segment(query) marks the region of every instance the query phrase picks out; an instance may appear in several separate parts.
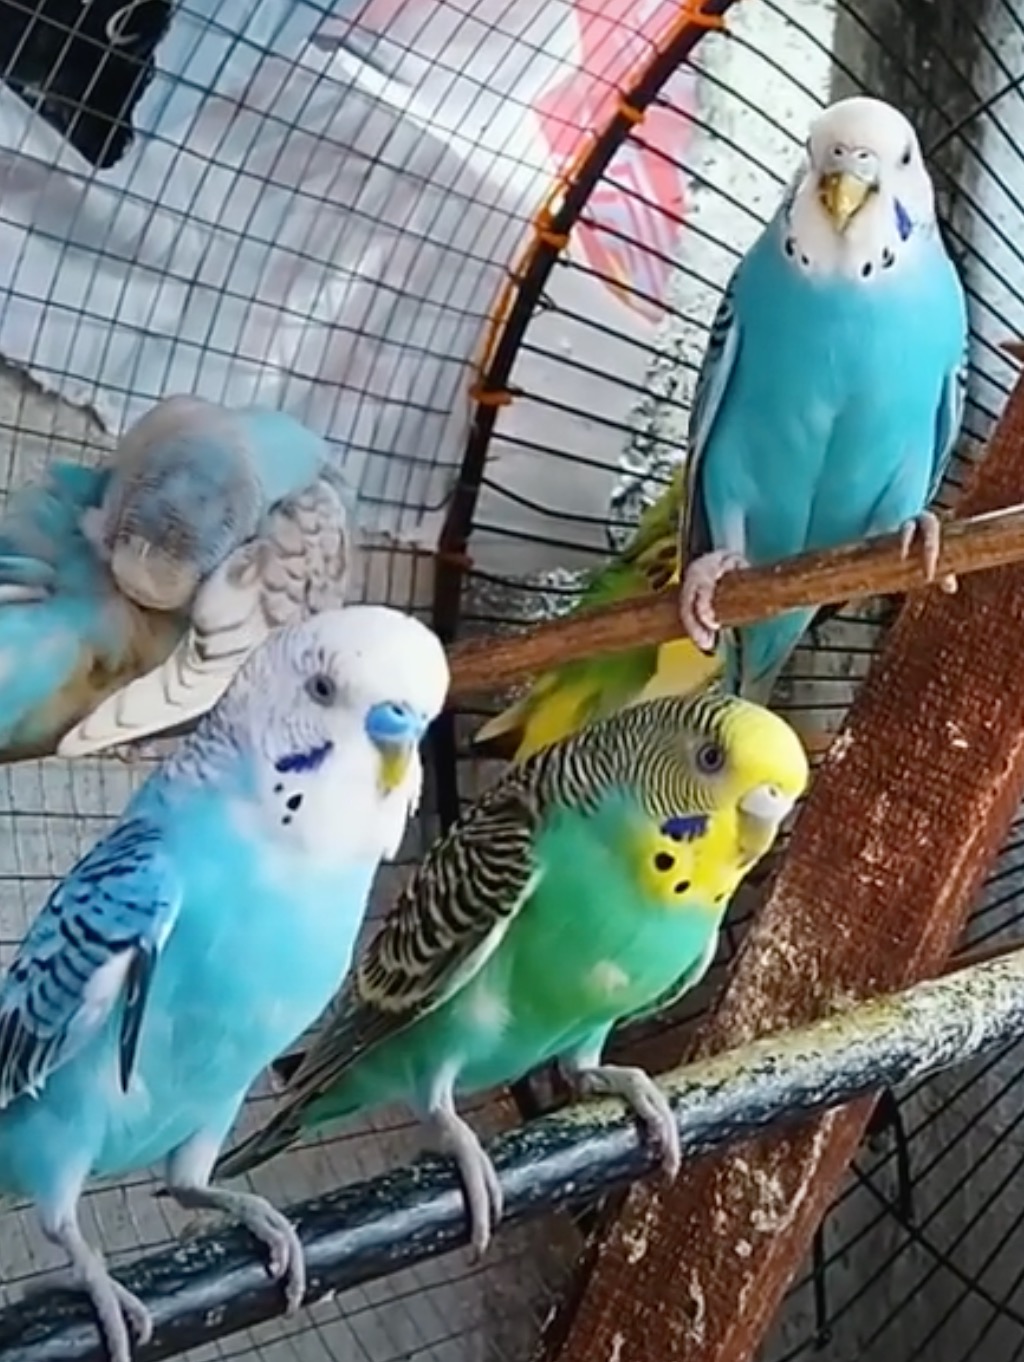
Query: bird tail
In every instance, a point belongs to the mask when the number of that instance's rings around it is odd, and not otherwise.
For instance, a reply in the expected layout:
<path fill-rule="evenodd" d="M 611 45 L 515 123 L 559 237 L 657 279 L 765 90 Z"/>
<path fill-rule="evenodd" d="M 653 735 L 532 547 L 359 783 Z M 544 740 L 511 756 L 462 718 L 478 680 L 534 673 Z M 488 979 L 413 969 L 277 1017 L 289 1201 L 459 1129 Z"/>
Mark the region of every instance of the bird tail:
<path fill-rule="evenodd" d="M 483 723 L 472 736 L 473 747 L 483 756 L 492 756 L 505 760 L 512 760 L 523 735 L 523 729 L 529 714 L 529 695 L 526 695 Z"/>
<path fill-rule="evenodd" d="M 270 1071 L 276 1083 L 285 1087 L 291 1080 L 305 1059 L 305 1051 L 299 1050 L 281 1056 L 270 1064 Z"/>
<path fill-rule="evenodd" d="M 766 705 L 779 675 L 814 617 L 814 611 L 792 611 L 736 630 L 727 643 L 725 685 L 728 692 L 753 702 Z"/>
<path fill-rule="evenodd" d="M 212 1176 L 217 1179 L 227 1179 L 239 1176 L 272 1159 L 290 1147 L 301 1134 L 302 1126 L 297 1107 L 283 1107 L 266 1124 L 220 1158 L 215 1165 Z"/>
<path fill-rule="evenodd" d="M 289 1085 L 305 1059 L 305 1051 L 300 1050 L 281 1056 L 270 1065 L 271 1074 L 279 1088 L 284 1087 L 278 1106 L 267 1123 L 218 1160 L 213 1175 L 219 1179 L 239 1176 L 274 1158 L 295 1143 L 304 1132 L 356 1113 L 364 1106 L 361 1094 L 342 1085 L 325 1094 L 310 1099 L 308 1095 L 289 1091 Z"/>

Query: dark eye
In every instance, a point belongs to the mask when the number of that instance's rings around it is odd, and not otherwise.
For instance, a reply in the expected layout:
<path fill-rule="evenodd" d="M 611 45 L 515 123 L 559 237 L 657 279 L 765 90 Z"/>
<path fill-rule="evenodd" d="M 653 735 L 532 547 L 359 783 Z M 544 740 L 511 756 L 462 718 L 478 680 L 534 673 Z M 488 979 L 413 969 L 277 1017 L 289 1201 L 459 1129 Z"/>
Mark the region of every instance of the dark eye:
<path fill-rule="evenodd" d="M 699 747 L 696 754 L 696 761 L 698 769 L 705 774 L 714 774 L 722 770 L 725 764 L 725 751 L 719 744 L 712 742 L 706 742 Z"/>
<path fill-rule="evenodd" d="M 337 688 L 335 681 L 331 676 L 325 673 L 317 673 L 307 681 L 305 689 L 312 700 L 319 705 L 327 707 L 332 704 L 336 698 Z"/>
<path fill-rule="evenodd" d="M 910 165 L 913 158 L 913 154 L 912 147 L 908 146 L 902 155 L 900 164 L 905 167 Z"/>

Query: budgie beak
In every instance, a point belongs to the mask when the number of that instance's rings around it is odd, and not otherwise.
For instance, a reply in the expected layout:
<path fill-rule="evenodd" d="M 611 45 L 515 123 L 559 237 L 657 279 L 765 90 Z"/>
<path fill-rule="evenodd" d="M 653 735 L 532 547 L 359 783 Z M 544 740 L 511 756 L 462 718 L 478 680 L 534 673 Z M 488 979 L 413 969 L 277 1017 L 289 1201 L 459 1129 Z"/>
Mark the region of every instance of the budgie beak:
<path fill-rule="evenodd" d="M 822 204 L 838 232 L 844 233 L 850 222 L 876 188 L 874 183 L 848 171 L 842 171 L 822 175 L 819 182 L 819 197 Z"/>
<path fill-rule="evenodd" d="M 380 753 L 380 787 L 383 794 L 389 794 L 399 787 L 405 779 L 411 761 L 428 723 L 428 718 L 405 703 L 388 701 L 374 705 L 366 714 L 365 731 Z"/>
<path fill-rule="evenodd" d="M 769 850 L 777 835 L 781 823 L 794 807 L 795 799 L 773 784 L 764 783 L 753 788 L 738 802 L 740 852 L 745 860 L 756 861 Z"/>

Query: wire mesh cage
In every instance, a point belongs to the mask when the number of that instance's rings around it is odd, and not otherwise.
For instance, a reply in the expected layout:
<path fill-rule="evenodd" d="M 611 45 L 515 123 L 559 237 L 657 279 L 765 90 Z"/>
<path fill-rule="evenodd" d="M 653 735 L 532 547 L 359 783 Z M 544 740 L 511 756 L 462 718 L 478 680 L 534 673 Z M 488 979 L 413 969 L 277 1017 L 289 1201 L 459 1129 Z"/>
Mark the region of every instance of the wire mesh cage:
<path fill-rule="evenodd" d="M 1024 330 L 1018 207 L 1024 182 L 1024 3 L 994 0 L 968 8 L 954 0 L 752 0 L 748 3 L 602 0 L 240 0 L 215 8 L 198 0 L 70 3 L 3 0 L 0 224 L 0 423 L 9 445 L 4 490 L 23 484 L 54 456 L 97 461 L 126 425 L 168 391 L 285 407 L 329 438 L 357 495 L 367 548 L 362 595 L 418 611 L 449 641 L 562 612 L 666 485 L 683 450 L 693 384 L 715 306 L 729 273 L 775 207 L 815 112 L 838 95 L 863 89 L 899 104 L 917 125 L 936 180 L 944 229 L 971 299 L 971 371 L 965 434 L 946 492 L 952 497 L 999 416 L 1015 371 L 1001 344 Z M 1024 1353 L 1024 1285 L 1013 1263 L 1021 1218 L 1016 1050 L 891 1098 L 762 1354 L 766 1358 L 1013 1359 Z M 217 1356 L 362 1356 L 369 1362 L 518 1362 L 541 1347 L 542 1322 L 572 1279 L 589 1218 L 561 1213 L 504 1232 L 484 1264 L 457 1252 L 211 1346 Z M 0 912 L 5 962 L 48 889 L 121 809 L 147 764 L 86 760 L 5 767 Z M 807 636 L 777 695 L 812 747 L 824 750 L 878 647 L 889 603 L 849 607 Z M 405 1114 L 387 1111 L 277 1161 L 253 1181 L 282 1205 L 404 1163 L 419 1146 Z M 407 866 L 496 768 L 470 742 L 485 713 L 473 707 L 440 726 L 433 751 L 437 794 L 378 887 L 378 906 L 389 902 Z M 140 1176 L 89 1192 L 85 1227 L 115 1265 L 170 1243 L 189 1228 Z M 1020 824 L 996 865 L 970 931 L 974 943 L 1013 940 L 1020 910 Z M 58 1261 L 23 1209 L 4 1212 L 0 1272 L 4 1300 L 36 1284 Z M 759 893 L 754 884 L 735 907 L 709 985 L 669 1024 L 686 1026 L 715 993 Z M 479 1102 L 474 1116 L 486 1130 L 511 1126 L 549 1100 L 541 1084 Z M 254 1122 L 269 1098 L 264 1083 L 245 1117 Z M 713 31 L 728 11 L 729 37 Z"/>

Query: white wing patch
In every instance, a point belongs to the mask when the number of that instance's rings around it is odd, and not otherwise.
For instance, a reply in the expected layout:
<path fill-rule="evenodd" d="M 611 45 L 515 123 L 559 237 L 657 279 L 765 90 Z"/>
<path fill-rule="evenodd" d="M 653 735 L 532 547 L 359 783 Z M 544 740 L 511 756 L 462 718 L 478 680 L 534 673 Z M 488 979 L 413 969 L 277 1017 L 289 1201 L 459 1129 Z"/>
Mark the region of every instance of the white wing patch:
<path fill-rule="evenodd" d="M 73 1023 L 73 1029 L 98 1030 L 107 1019 L 117 999 L 121 996 L 135 951 L 134 947 L 115 954 L 98 968 L 84 986 L 82 1003 Z"/>
<path fill-rule="evenodd" d="M 344 604 L 355 551 L 354 528 L 336 478 L 324 474 L 315 484 L 276 504 L 269 512 L 260 537 L 241 546 L 210 575 L 196 594 L 189 631 L 164 663 L 107 698 L 64 736 L 57 750 L 64 757 L 84 756 L 168 730 L 200 717 L 216 704 L 249 654 L 278 627 Z"/>
<path fill-rule="evenodd" d="M 492 1034 L 502 1034 L 510 1018 L 510 1011 L 507 999 L 496 991 L 494 987 L 480 981 L 470 986 L 467 1011 L 470 1018 L 478 1028 Z"/>

